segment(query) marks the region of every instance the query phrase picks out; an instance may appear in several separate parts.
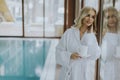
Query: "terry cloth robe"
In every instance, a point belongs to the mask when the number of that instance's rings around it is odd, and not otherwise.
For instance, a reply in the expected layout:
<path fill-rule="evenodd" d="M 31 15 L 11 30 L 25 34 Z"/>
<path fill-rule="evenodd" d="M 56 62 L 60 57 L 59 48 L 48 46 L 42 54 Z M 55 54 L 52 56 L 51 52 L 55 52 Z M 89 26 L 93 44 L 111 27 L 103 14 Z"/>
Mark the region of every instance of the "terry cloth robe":
<path fill-rule="evenodd" d="M 118 34 L 114 33 L 106 33 L 102 41 L 101 52 L 101 61 L 100 72 L 100 76 L 101 80 L 115 80 L 120 80 L 120 78 L 118 79 L 118 78 L 117 74 L 118 76 L 120 72 L 119 69 L 120 71 L 120 66 L 118 69 L 118 65 L 120 65 L 120 60 L 116 55 L 117 47 L 119 47 L 118 44 L 118 39 L 119 41 Z M 119 73 L 117 73 L 118 71 Z"/>
<path fill-rule="evenodd" d="M 56 51 L 56 61 L 58 65 L 59 63 L 62 67 L 60 73 L 60 77 L 59 77 L 60 79 L 58 80 L 94 80 L 95 76 L 95 63 L 100 54 L 100 50 L 95 36 L 94 33 L 88 33 L 86 32 L 83 36 L 81 40 L 80 37 L 80 33 L 79 29 L 78 29 L 73 26 L 65 32 L 61 38 L 58 45 L 57 44 Z M 80 54 L 82 58 L 75 60 L 71 60 L 70 57 L 73 52 L 78 52 Z M 80 49 L 86 50 L 87 54 L 88 55 L 84 54 L 84 53 L 85 52 Z M 82 47 L 83 45 L 84 47 Z M 83 48 L 85 47 L 85 49 Z M 81 53 L 82 51 L 83 53 Z"/>

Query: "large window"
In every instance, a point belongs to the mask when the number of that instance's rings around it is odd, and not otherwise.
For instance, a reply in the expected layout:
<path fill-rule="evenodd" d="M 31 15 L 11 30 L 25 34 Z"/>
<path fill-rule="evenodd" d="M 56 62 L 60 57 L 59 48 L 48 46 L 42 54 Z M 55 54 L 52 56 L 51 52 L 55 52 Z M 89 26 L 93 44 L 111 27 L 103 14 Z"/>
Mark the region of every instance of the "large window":
<path fill-rule="evenodd" d="M 0 36 L 14 36 L 31 37 L 59 37 L 63 34 L 64 18 L 64 0 L 31 0 L 1 0 L 0 5 Z"/>
<path fill-rule="evenodd" d="M 43 31 L 44 27 L 44 20 L 43 9 L 44 5 L 43 0 L 24 0 L 24 14 L 25 26 L 24 24 L 25 30 L 25 36 L 43 36 L 43 33 L 44 29 Z"/>
<path fill-rule="evenodd" d="M 120 5 L 120 0 L 116 0 L 115 4 L 115 8 L 120 11 L 120 6 L 119 3 Z"/>
<path fill-rule="evenodd" d="M 110 6 L 113 6 L 113 0 L 104 0 L 104 2 L 103 9 L 104 9 Z"/>
<path fill-rule="evenodd" d="M 99 4 L 99 0 L 94 0 L 88 1 L 90 0 L 84 0 L 84 6 L 88 6 L 92 7 L 96 9 L 97 12 L 98 10 Z"/>
<path fill-rule="evenodd" d="M 22 36 L 23 35 L 22 32 L 23 34 L 22 27 L 22 0 L 0 0 L 0 36 Z"/>
<path fill-rule="evenodd" d="M 64 0 L 45 0 L 45 36 L 56 36 L 57 37 L 61 36 L 62 32 L 63 33 L 64 19 Z"/>

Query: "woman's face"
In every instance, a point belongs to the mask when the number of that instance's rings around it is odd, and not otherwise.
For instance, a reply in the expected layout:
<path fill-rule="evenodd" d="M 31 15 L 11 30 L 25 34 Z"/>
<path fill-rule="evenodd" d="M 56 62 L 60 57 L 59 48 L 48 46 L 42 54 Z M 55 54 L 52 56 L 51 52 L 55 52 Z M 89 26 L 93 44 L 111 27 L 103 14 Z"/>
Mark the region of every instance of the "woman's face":
<path fill-rule="evenodd" d="M 86 16 L 84 17 L 86 18 L 83 18 L 82 22 L 83 20 L 82 24 L 83 22 L 83 26 L 88 26 L 92 25 L 95 19 L 95 15 L 96 15 L 94 11 L 92 10 L 90 10 Z"/>
<path fill-rule="evenodd" d="M 106 17 L 108 21 L 108 27 L 112 28 L 116 27 L 117 23 L 117 18 L 114 13 L 113 11 L 107 11 L 109 12 L 105 14 L 108 15 Z"/>

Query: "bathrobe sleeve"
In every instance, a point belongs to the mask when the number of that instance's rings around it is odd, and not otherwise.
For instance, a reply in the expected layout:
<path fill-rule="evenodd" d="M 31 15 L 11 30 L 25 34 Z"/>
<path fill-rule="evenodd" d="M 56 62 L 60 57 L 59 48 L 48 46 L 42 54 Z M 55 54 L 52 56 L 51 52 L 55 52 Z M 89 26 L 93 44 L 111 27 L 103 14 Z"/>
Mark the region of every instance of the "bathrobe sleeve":
<path fill-rule="evenodd" d="M 106 35 L 102 41 L 101 50 L 101 59 L 106 62 L 106 61 L 110 61 L 117 60 L 116 54 L 117 54 L 119 50 L 118 41 L 118 37 L 114 35 L 110 34 L 108 35 Z M 117 56 L 119 56 L 118 54 Z"/>
<path fill-rule="evenodd" d="M 69 32 L 71 31 L 67 30 L 63 35 L 60 40 L 56 48 L 56 63 L 61 65 L 65 67 L 69 67 L 70 57 L 72 53 L 73 52 L 69 52 L 67 49 L 67 45 L 69 44 Z"/>
<path fill-rule="evenodd" d="M 116 52 L 114 56 L 116 59 L 116 60 L 120 60 L 120 34 L 118 34 L 118 40 L 116 48 Z"/>
<path fill-rule="evenodd" d="M 104 40 L 102 40 L 101 51 L 101 57 L 102 61 L 106 61 L 107 51 L 107 42 Z"/>
<path fill-rule="evenodd" d="M 88 57 L 88 59 L 93 60 L 97 60 L 100 56 L 100 49 L 98 45 L 97 40 L 94 34 L 95 33 L 88 33 L 87 35 L 87 39 L 88 51 L 88 55 L 89 53 L 90 57 Z"/>

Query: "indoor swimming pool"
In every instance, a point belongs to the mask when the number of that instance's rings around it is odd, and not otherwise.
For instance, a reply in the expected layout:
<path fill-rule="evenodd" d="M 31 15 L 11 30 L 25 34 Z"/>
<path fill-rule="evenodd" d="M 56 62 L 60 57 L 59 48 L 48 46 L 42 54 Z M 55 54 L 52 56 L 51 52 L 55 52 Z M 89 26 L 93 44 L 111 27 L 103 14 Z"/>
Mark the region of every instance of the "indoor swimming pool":
<path fill-rule="evenodd" d="M 8 40 L 4 39 L 1 39 L 0 42 L 0 80 L 41 80 L 41 75 L 45 65 L 46 59 L 49 53 L 52 53 L 48 51 L 50 51 L 50 46 L 52 45 L 51 43 L 52 41 L 55 42 L 54 40 L 42 39 L 12 39 Z M 54 47 L 53 49 L 55 49 Z"/>

